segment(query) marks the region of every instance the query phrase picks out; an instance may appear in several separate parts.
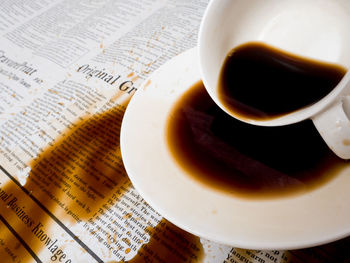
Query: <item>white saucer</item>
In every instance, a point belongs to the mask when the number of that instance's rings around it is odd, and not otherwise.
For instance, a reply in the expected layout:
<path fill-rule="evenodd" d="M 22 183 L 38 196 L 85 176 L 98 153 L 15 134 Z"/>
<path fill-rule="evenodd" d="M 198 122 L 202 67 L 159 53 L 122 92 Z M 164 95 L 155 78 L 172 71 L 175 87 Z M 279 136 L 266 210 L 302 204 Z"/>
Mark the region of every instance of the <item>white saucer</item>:
<path fill-rule="evenodd" d="M 176 100 L 190 87 L 200 79 L 196 49 L 191 49 L 173 59 L 155 72 L 139 89 L 129 104 L 124 117 L 121 133 L 121 150 L 126 170 L 134 186 L 149 204 L 170 222 L 191 233 L 210 240 L 240 248 L 253 249 L 295 249 L 319 245 L 345 237 L 350 234 L 350 169 L 346 169 L 325 185 L 311 192 L 301 195 L 269 200 L 255 200 L 241 199 L 216 191 L 197 182 L 183 172 L 177 165 L 169 153 L 165 137 L 165 128 L 168 114 Z"/>

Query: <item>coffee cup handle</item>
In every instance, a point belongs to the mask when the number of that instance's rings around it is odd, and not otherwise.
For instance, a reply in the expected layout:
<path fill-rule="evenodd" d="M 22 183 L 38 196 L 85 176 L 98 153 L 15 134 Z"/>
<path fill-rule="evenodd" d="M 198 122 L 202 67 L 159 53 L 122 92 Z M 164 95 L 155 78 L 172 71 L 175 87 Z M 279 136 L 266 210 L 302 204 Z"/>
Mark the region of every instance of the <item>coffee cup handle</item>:
<path fill-rule="evenodd" d="M 347 115 L 344 110 L 343 101 L 339 101 L 330 107 L 323 111 L 317 114 L 311 118 L 315 126 L 322 137 L 332 151 L 338 156 L 343 159 L 350 159 L 350 121 Z"/>

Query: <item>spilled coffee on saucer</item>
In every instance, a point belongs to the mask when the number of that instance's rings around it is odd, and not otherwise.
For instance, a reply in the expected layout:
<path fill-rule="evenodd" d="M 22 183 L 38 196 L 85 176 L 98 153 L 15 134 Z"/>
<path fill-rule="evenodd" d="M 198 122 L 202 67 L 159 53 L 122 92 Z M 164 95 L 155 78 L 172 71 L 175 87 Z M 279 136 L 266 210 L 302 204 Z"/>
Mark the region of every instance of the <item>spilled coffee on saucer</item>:
<path fill-rule="evenodd" d="M 322 186 L 341 172 L 349 163 L 337 157 L 327 146 L 310 120 L 305 121 L 290 125 L 275 127 L 268 127 L 251 125 L 238 120 L 225 113 L 209 96 L 202 82 L 200 81 L 185 92 L 174 105 L 169 115 L 166 130 L 168 148 L 175 161 L 189 177 L 209 188 L 233 195 L 237 197 L 259 199 L 282 197 L 304 193 Z"/>
<path fill-rule="evenodd" d="M 242 119 L 246 119 L 265 120 L 275 118 L 313 104 L 321 99 L 331 92 L 338 84 L 346 72 L 345 68 L 339 65 L 314 60 L 295 55 L 259 42 L 251 42 L 241 45 L 231 50 L 227 56 L 222 67 L 219 79 L 218 90 L 218 98 L 229 112 Z"/>

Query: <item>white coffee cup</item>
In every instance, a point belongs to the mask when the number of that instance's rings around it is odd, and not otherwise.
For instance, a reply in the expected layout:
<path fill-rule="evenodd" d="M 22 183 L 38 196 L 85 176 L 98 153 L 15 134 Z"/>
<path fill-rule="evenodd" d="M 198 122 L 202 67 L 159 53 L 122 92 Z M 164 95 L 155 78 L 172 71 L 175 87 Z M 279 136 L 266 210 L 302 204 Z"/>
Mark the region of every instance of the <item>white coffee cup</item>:
<path fill-rule="evenodd" d="M 214 101 L 225 111 L 234 117 L 238 118 L 222 104 L 218 98 L 218 83 L 220 71 L 227 55 L 233 48 L 248 42 L 259 41 L 297 55 L 341 65 L 348 69 L 350 65 L 350 0 L 264 0 L 212 0 L 209 4 L 203 18 L 200 29 L 198 43 L 201 76 L 207 91 Z M 327 95 L 316 103 L 280 117 L 266 120 L 243 119 L 241 120 L 255 125 L 268 126 L 277 126 L 295 123 L 310 118 L 328 146 L 340 157 L 344 159 L 350 159 L 350 96 L 350 72 L 347 72 L 335 88 Z"/>

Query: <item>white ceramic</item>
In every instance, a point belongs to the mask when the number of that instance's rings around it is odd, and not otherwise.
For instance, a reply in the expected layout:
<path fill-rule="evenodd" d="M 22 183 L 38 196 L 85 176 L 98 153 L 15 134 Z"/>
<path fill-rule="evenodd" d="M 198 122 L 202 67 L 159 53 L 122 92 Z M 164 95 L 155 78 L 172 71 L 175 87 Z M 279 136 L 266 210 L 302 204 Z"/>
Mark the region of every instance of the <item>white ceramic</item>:
<path fill-rule="evenodd" d="M 167 119 L 173 105 L 189 87 L 200 79 L 197 50 L 192 49 L 172 60 L 156 71 L 139 89 L 128 106 L 122 123 L 121 134 L 121 151 L 126 170 L 135 188 L 152 207 L 167 219 L 179 227 L 189 232 L 207 239 L 237 247 L 251 249 L 291 249 L 308 247 L 318 245 L 345 237 L 350 234 L 350 175 L 350 168 L 344 170 L 327 184 L 313 191 L 298 195 L 279 199 L 261 200 L 254 200 L 242 199 L 219 192 L 193 179 L 180 168 L 171 155 L 166 143 L 165 132 Z"/>
<path fill-rule="evenodd" d="M 350 63 L 350 36 L 349 32 L 350 20 L 350 0 L 265 0 L 211 0 L 201 23 L 198 41 L 201 76 L 208 92 L 215 102 L 225 111 L 235 117 L 240 118 L 223 106 L 217 98 L 217 85 L 219 73 L 226 56 L 231 49 L 241 44 L 252 41 L 260 41 L 270 45 L 302 56 L 339 64 L 349 69 Z M 350 94 L 350 72 L 348 72 L 334 90 L 321 100 L 311 106 L 275 119 L 262 121 L 249 119 L 240 120 L 257 125 L 272 126 L 291 124 L 308 118 L 312 119 L 319 132 L 332 150 L 340 157 L 346 159 L 350 159 L 350 128 L 348 116 L 350 112 L 343 110 L 350 108 L 346 95 Z"/>

